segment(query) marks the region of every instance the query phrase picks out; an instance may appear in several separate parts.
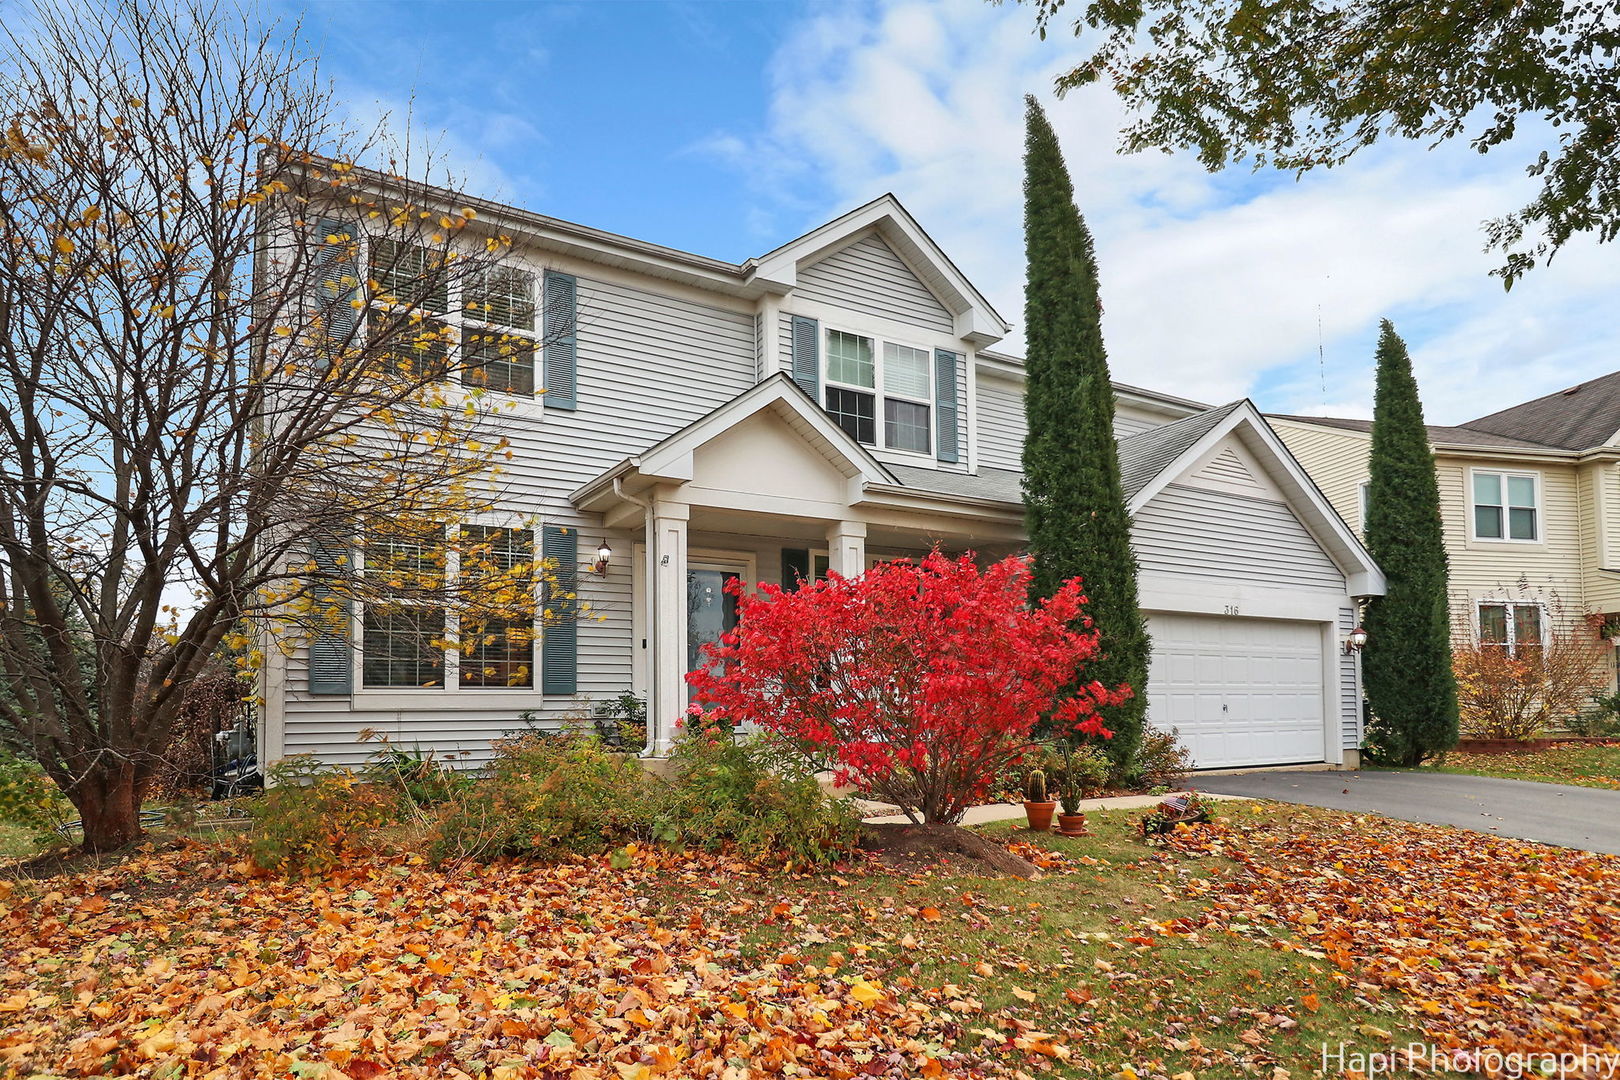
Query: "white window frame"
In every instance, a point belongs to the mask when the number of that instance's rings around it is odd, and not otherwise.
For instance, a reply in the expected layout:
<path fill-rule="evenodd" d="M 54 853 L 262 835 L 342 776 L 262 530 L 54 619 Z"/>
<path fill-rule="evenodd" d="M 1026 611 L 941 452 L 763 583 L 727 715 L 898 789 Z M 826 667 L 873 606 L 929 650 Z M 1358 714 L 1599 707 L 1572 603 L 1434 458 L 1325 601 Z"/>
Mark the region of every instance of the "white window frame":
<path fill-rule="evenodd" d="M 874 403 L 874 442 L 868 445 L 872 450 L 928 462 L 936 461 L 937 446 L 936 355 L 933 347 L 880 332 L 846 328 L 842 325 L 824 321 L 819 345 L 822 389 L 821 408 L 826 409 L 825 391 L 828 387 L 872 396 Z M 865 339 L 873 344 L 873 387 L 866 387 L 831 378 L 830 335 L 835 332 Z M 891 398 L 896 401 L 925 406 L 928 410 L 928 451 L 921 451 L 887 446 L 885 401 Z M 927 397 L 918 397 L 890 391 L 885 388 L 885 345 L 892 345 L 922 352 L 925 357 Z"/>
<path fill-rule="evenodd" d="M 1537 625 L 1539 647 L 1545 649 L 1547 642 L 1547 612 L 1544 605 L 1536 601 L 1524 601 L 1483 598 L 1476 602 L 1475 609 L 1476 620 L 1475 643 L 1480 648 L 1503 647 L 1507 656 L 1516 657 L 1518 648 L 1517 625 L 1523 610 L 1533 610 Z M 1487 643 L 1483 638 L 1483 620 L 1482 609 L 1487 606 L 1500 606 L 1505 608 L 1505 630 L 1506 638 L 1504 643 Z"/>
<path fill-rule="evenodd" d="M 459 371 L 444 381 L 463 389 L 486 389 L 492 393 L 500 393 L 519 401 L 540 401 L 543 393 L 544 365 L 539 324 L 543 318 L 543 271 L 534 268 L 522 260 L 507 259 L 492 265 L 523 272 L 531 276 L 530 290 L 534 324 L 528 330 L 485 323 L 468 315 L 466 307 L 465 278 L 454 274 L 444 284 L 446 301 L 443 315 L 423 310 L 422 321 L 438 321 L 451 329 L 454 338 L 447 343 L 447 355 L 459 359 L 469 332 L 491 331 L 529 340 L 533 370 L 532 391 L 528 394 L 509 390 L 466 386 Z M 388 308 L 370 296 L 369 281 L 374 280 L 372 260 L 376 242 L 395 238 L 365 232 L 358 256 L 362 267 L 362 293 L 367 297 L 362 313 L 365 322 L 359 329 L 359 340 L 366 340 L 371 332 L 372 311 L 387 312 Z M 451 367 L 463 362 L 456 359 Z"/>
<path fill-rule="evenodd" d="M 1361 532 L 1365 534 L 1369 517 L 1370 503 L 1370 489 L 1371 483 L 1369 479 L 1359 484 L 1359 503 Z"/>
<path fill-rule="evenodd" d="M 351 616 L 352 699 L 364 699 L 364 708 L 414 707 L 411 703 L 429 695 L 465 696 L 459 699 L 468 703 L 474 700 L 490 707 L 531 707 L 541 695 L 542 659 L 541 639 L 543 627 L 539 626 L 542 603 L 539 590 L 543 587 L 543 576 L 538 571 L 544 560 L 541 551 L 543 523 L 496 516 L 476 515 L 446 528 L 445 541 L 449 548 L 446 560 L 446 580 L 453 581 L 460 571 L 460 560 L 450 530 L 473 526 L 528 530 L 531 534 L 536 569 L 536 627 L 532 642 L 532 687 L 463 687 L 460 681 L 461 650 L 454 645 L 444 648 L 444 685 L 434 687 L 382 686 L 366 685 L 364 677 L 364 601 L 356 600 Z M 445 638 L 459 643 L 460 617 L 451 605 L 445 605 Z M 365 574 L 365 553 L 362 548 L 354 555 L 357 574 Z"/>
<path fill-rule="evenodd" d="M 1468 469 L 1466 500 L 1468 511 L 1467 529 L 1470 540 L 1488 544 L 1502 543 L 1524 545 L 1544 545 L 1545 521 L 1542 475 L 1539 471 L 1476 467 Z M 1528 478 L 1532 483 L 1534 505 L 1529 507 L 1535 514 L 1535 536 L 1529 539 L 1511 537 L 1511 510 L 1514 505 L 1508 502 L 1508 478 Z M 1477 531 L 1477 507 L 1482 506 L 1497 506 L 1501 509 L 1503 537 L 1480 536 Z M 1501 482 L 1503 503 L 1498 504 L 1481 504 L 1477 502 L 1475 482 L 1477 476 L 1496 476 Z"/>

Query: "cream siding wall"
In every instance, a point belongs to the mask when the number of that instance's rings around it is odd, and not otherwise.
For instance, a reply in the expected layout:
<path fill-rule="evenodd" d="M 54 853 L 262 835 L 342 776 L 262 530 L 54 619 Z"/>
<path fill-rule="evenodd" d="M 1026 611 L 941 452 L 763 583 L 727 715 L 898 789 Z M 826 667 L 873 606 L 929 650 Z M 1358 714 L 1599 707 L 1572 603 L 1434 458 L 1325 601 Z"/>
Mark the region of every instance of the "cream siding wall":
<path fill-rule="evenodd" d="M 1528 466 L 1509 463 L 1499 458 L 1458 458 L 1447 455 L 1436 462 L 1448 555 L 1454 619 L 1473 628 L 1476 603 L 1486 598 L 1538 600 L 1547 605 L 1550 617 L 1560 607 L 1567 623 L 1579 622 L 1586 604 L 1583 587 L 1579 494 L 1575 467 L 1569 464 L 1544 463 Z M 1509 468 L 1540 473 L 1540 516 L 1542 540 L 1535 544 L 1471 539 L 1471 511 L 1470 478 L 1473 468 Z"/>
<path fill-rule="evenodd" d="M 1620 463 L 1605 461 L 1585 463 L 1578 469 L 1582 508 L 1581 529 L 1585 566 L 1584 585 L 1587 607 L 1594 613 L 1620 613 L 1620 574 L 1605 571 L 1620 568 Z"/>
<path fill-rule="evenodd" d="M 1453 613 L 1461 641 L 1472 636 L 1477 602 L 1490 598 L 1541 600 L 1551 608 L 1562 605 L 1568 622 L 1577 622 L 1585 609 L 1597 610 L 1601 596 L 1588 594 L 1587 585 L 1594 575 L 1582 571 L 1598 553 L 1596 522 L 1587 508 L 1595 479 L 1582 477 L 1573 462 L 1528 462 L 1506 456 L 1442 451 L 1437 456 L 1437 476 L 1449 564 Z M 1285 421 L 1273 421 L 1276 431 L 1340 514 L 1358 533 L 1364 529 L 1359 486 L 1368 479 L 1369 434 Z M 1476 468 L 1535 472 L 1541 477 L 1540 542 L 1524 543 L 1471 539 L 1470 474 Z M 1620 602 L 1619 588 L 1612 594 Z"/>
<path fill-rule="evenodd" d="M 1361 433 L 1273 420 L 1273 428 L 1345 522 L 1360 535 L 1364 529 L 1360 498 L 1360 485 L 1367 479 L 1370 438 Z"/>

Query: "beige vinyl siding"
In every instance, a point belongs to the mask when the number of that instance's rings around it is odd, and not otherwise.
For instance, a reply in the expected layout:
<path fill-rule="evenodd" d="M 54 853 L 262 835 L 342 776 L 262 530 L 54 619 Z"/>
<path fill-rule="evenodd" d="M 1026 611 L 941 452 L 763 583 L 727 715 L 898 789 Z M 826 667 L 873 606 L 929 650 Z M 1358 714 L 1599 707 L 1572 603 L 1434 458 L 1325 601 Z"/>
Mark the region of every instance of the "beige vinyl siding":
<path fill-rule="evenodd" d="M 539 400 L 522 404 L 505 420 L 514 455 L 501 479 L 500 505 L 514 515 L 578 528 L 580 560 L 587 563 L 605 535 L 596 516 L 581 514 L 568 503 L 569 493 L 610 466 L 681 429 L 754 384 L 757 346 L 752 312 L 708 305 L 635 286 L 579 277 L 578 410 L 543 410 Z M 354 697 L 308 695 L 306 658 L 301 648 L 286 663 L 284 754 L 315 753 L 330 761 L 355 763 L 372 748 L 356 742 L 360 730 L 373 727 L 401 744 L 449 755 L 471 752 L 471 762 L 484 759 L 489 739 L 519 725 L 518 715 L 527 708 L 549 723 L 581 707 L 576 701 L 528 691 L 357 691 Z M 629 690 L 631 683 L 630 583 L 632 538 L 626 533 L 606 536 L 615 555 L 605 579 L 581 572 L 580 595 L 593 614 L 578 625 L 579 694 L 602 699 Z M 487 705 L 494 696 L 526 698 L 521 707 Z"/>
<path fill-rule="evenodd" d="M 1207 578 L 1222 581 L 1344 592 L 1347 583 L 1342 573 L 1285 503 L 1226 492 L 1171 483 L 1139 510 L 1132 523 L 1132 541 L 1141 570 Z"/>
<path fill-rule="evenodd" d="M 879 235 L 871 234 L 800 270 L 794 294 L 806 299 L 889 320 L 949 334 L 954 330 L 954 317 Z"/>
<path fill-rule="evenodd" d="M 1116 402 L 1114 428 L 1116 439 L 1122 439 L 1166 422 L 1162 417 Z"/>
<path fill-rule="evenodd" d="M 1360 490 L 1368 475 L 1368 459 L 1370 451 L 1370 436 L 1363 433 L 1283 421 L 1271 421 L 1274 430 L 1346 523 L 1360 535 L 1364 530 Z"/>
<path fill-rule="evenodd" d="M 1552 609 L 1561 603 L 1567 622 L 1578 622 L 1586 605 L 1582 577 L 1582 542 L 1576 469 L 1572 464 L 1552 463 L 1527 464 L 1482 457 L 1460 457 L 1449 455 L 1437 459 L 1437 472 L 1448 555 L 1454 621 L 1472 628 L 1475 604 L 1483 598 L 1539 600 Z M 1537 472 L 1540 476 L 1540 502 L 1538 517 L 1542 539 L 1534 544 L 1470 539 L 1472 502 L 1469 475 L 1474 468 L 1502 469 Z"/>
<path fill-rule="evenodd" d="M 1620 574 L 1607 572 L 1620 567 L 1620 505 L 1620 464 L 1607 461 L 1588 463 L 1579 467 L 1578 477 L 1581 502 L 1581 539 L 1585 570 L 1584 577 L 1585 597 L 1588 610 L 1597 614 L 1620 612 Z"/>
<path fill-rule="evenodd" d="M 1583 481 L 1573 462 L 1526 461 L 1503 455 L 1438 451 L 1436 465 L 1448 561 L 1453 620 L 1459 642 L 1472 638 L 1477 602 L 1488 598 L 1540 600 L 1552 607 L 1556 597 L 1570 622 L 1577 622 L 1585 609 L 1598 610 L 1586 586 L 1597 575 L 1581 573 L 1596 550 L 1596 523 L 1586 509 L 1594 481 Z M 1358 532 L 1363 531 L 1360 488 L 1368 479 L 1369 434 L 1281 420 L 1272 422 L 1276 431 L 1340 514 Z M 1473 508 L 1470 487 L 1470 470 L 1477 468 L 1536 473 L 1540 475 L 1539 542 L 1523 543 L 1470 539 Z"/>

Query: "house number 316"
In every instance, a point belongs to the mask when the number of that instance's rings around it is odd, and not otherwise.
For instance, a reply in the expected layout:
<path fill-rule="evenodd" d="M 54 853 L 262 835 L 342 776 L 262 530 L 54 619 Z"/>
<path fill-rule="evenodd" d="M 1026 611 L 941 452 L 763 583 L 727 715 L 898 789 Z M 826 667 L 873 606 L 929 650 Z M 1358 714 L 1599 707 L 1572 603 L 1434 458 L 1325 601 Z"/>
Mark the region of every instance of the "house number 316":
<path fill-rule="evenodd" d="M 1224 608 L 1224 614 L 1228 616 L 1236 616 L 1240 614 L 1240 610 L 1238 605 L 1226 605 Z"/>

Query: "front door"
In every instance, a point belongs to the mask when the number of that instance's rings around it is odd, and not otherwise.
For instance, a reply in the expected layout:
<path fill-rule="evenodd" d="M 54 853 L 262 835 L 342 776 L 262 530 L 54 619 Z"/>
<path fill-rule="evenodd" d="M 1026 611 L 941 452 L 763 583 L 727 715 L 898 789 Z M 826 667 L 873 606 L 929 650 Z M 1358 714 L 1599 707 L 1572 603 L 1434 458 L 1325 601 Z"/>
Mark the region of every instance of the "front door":
<path fill-rule="evenodd" d="M 716 564 L 690 562 L 687 573 L 688 620 L 687 625 L 687 672 L 694 671 L 706 664 L 704 646 L 718 641 L 723 634 L 737 626 L 737 597 L 725 591 L 726 584 L 743 576 L 739 571 Z"/>

